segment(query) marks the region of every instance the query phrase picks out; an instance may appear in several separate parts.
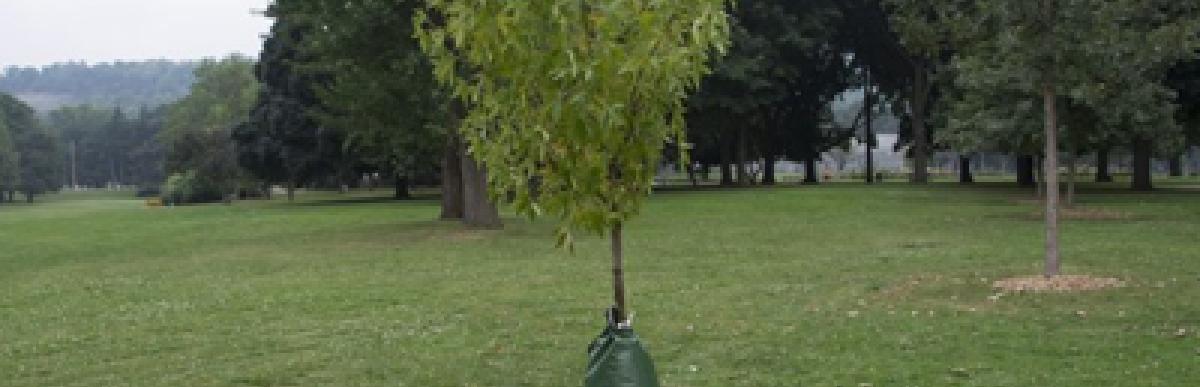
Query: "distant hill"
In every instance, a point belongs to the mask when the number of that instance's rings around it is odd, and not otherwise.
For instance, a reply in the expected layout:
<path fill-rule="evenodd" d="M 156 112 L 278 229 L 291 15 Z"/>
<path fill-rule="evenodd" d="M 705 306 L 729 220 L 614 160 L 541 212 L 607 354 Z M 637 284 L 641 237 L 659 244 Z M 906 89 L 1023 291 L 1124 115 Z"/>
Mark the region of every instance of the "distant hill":
<path fill-rule="evenodd" d="M 0 72 L 0 91 L 11 94 L 24 101 L 39 111 L 44 112 L 63 106 L 89 104 L 99 107 L 119 107 L 130 110 L 144 106 L 153 107 L 171 103 L 185 96 L 194 81 L 194 71 L 199 64 L 195 62 L 180 62 L 161 60 L 91 64 L 80 62 L 60 63 L 39 68 L 29 67 L 9 67 Z"/>

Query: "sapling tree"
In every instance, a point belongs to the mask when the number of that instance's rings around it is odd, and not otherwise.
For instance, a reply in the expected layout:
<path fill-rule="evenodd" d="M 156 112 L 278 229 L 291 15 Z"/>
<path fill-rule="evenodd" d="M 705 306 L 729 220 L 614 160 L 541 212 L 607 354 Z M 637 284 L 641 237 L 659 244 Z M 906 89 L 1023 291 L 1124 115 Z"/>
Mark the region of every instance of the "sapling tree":
<path fill-rule="evenodd" d="M 1173 108 L 1161 82 L 1166 66 L 1190 55 L 1195 48 L 1196 28 L 1196 6 L 1171 2 L 1090 0 L 1000 0 L 971 2 L 969 21 L 990 36 L 959 48 L 956 63 L 958 90 L 966 95 L 958 102 L 979 106 L 991 103 L 989 107 L 975 110 L 975 122 L 962 125 L 963 119 L 953 126 L 1002 131 L 1023 126 L 1016 123 L 1041 120 L 1043 130 L 1033 138 L 1043 146 L 1045 184 L 1048 188 L 1045 199 L 1045 277 L 1057 276 L 1060 271 L 1058 240 L 1058 161 L 1060 132 L 1063 126 L 1060 106 L 1092 109 L 1106 128 L 1119 128 L 1135 139 L 1156 128 L 1166 128 L 1169 135 L 1176 131 L 1169 119 Z"/>
<path fill-rule="evenodd" d="M 459 128 L 471 154 L 488 170 L 490 191 L 494 196 L 509 195 L 517 212 L 531 216 L 552 215 L 562 220 L 558 232 L 560 245 L 571 246 L 573 230 L 609 235 L 612 243 L 612 268 L 616 321 L 625 321 L 626 309 L 623 280 L 622 225 L 637 213 L 650 190 L 665 142 L 683 139 L 685 96 L 709 70 L 709 60 L 727 47 L 729 31 L 725 0 L 667 1 L 645 0 L 593 0 L 544 2 L 461 0 L 430 0 L 428 10 L 415 16 L 422 47 L 430 58 L 436 78 L 445 83 L 467 110 Z"/>

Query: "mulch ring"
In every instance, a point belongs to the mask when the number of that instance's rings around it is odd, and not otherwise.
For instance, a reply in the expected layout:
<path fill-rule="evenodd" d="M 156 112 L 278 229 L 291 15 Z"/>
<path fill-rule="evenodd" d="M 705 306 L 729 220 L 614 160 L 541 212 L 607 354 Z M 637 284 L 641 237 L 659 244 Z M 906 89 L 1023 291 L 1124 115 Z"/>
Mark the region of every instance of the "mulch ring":
<path fill-rule="evenodd" d="M 1062 293 L 1067 292 L 1092 291 L 1113 288 L 1126 287 L 1126 282 L 1118 278 L 1104 277 L 1095 277 L 1084 275 L 1061 275 L 1049 278 L 1041 276 L 1016 277 L 993 281 L 993 289 L 1009 292 L 1031 292 L 1035 293 L 1052 292 Z"/>

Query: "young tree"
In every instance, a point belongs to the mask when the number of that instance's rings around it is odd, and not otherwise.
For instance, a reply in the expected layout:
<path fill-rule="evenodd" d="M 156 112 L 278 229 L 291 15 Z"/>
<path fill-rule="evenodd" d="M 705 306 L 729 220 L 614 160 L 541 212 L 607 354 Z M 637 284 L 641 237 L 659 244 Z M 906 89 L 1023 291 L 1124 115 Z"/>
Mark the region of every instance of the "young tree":
<path fill-rule="evenodd" d="M 1160 80 L 1159 70 L 1192 52 L 1197 31 L 1190 13 L 1195 11 L 1195 5 L 1173 5 L 1167 2 L 1089 0 L 975 1 L 972 23 L 992 36 L 963 51 L 959 57 L 960 83 L 967 92 L 978 92 L 975 97 L 965 99 L 978 104 L 992 88 L 1003 85 L 1007 95 L 1016 97 L 997 101 L 1015 101 L 1036 96 L 1038 103 L 1028 100 L 1005 107 L 1017 119 L 1039 118 L 1044 122 L 1040 140 L 1044 156 L 1046 246 L 1045 275 L 1050 278 L 1060 272 L 1058 237 L 1060 105 L 1063 99 L 1092 108 L 1109 127 L 1124 126 L 1134 139 L 1154 127 L 1170 127 L 1169 110 L 1154 106 L 1171 106 Z"/>
<path fill-rule="evenodd" d="M 492 172 L 489 180 L 493 197 L 511 192 L 516 210 L 527 215 L 552 214 L 560 218 L 559 241 L 570 246 L 572 229 L 601 233 L 608 231 L 611 239 L 615 322 L 628 327 L 623 264 L 623 224 L 637 213 L 650 189 L 665 142 L 684 139 L 684 98 L 706 72 L 711 54 L 725 48 L 729 36 L 724 0 L 704 0 L 687 2 L 598 0 L 552 3 L 430 0 L 430 13 L 417 16 L 421 44 L 431 59 L 436 77 L 447 84 L 468 110 L 460 130 L 472 154 Z"/>

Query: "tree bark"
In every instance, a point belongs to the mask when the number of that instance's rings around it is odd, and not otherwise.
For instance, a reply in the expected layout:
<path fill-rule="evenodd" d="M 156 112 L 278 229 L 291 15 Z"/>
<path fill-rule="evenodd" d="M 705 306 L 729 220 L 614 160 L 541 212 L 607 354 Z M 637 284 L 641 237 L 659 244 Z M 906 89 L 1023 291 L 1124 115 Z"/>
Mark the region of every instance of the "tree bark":
<path fill-rule="evenodd" d="M 873 129 L 873 96 L 871 90 L 872 85 L 869 70 L 864 69 L 865 80 L 864 87 L 864 108 L 863 112 L 864 118 L 864 129 L 865 159 L 864 180 L 866 184 L 870 184 L 874 183 L 874 168 L 873 151 L 875 144 L 875 135 Z"/>
<path fill-rule="evenodd" d="M 464 189 L 462 160 L 463 158 L 461 141 L 456 135 L 450 135 L 447 139 L 442 161 L 441 208 L 440 219 L 446 220 L 463 219 L 464 213 Z"/>
<path fill-rule="evenodd" d="M 1139 137 L 1134 140 L 1133 147 L 1133 168 L 1131 188 L 1136 191 L 1149 191 L 1153 189 L 1151 170 L 1151 162 L 1153 155 L 1152 148 L 1153 144 L 1151 140 Z"/>
<path fill-rule="evenodd" d="M 408 176 L 402 173 L 397 172 L 395 177 L 394 196 L 395 200 L 411 199 L 410 184 Z"/>
<path fill-rule="evenodd" d="M 1060 273 L 1060 261 L 1058 245 L 1058 202 L 1059 198 L 1058 183 L 1058 161 L 1056 95 L 1053 84 L 1048 80 L 1043 83 L 1043 92 L 1045 124 L 1044 179 L 1046 183 L 1045 216 L 1045 270 L 1044 275 L 1048 278 L 1056 276 Z"/>
<path fill-rule="evenodd" d="M 805 176 L 803 182 L 807 184 L 819 184 L 819 178 L 817 168 L 817 161 L 816 157 L 810 157 L 805 163 Z"/>
<path fill-rule="evenodd" d="M 961 155 L 959 158 L 959 182 L 962 184 L 970 184 L 974 182 L 973 175 L 971 169 L 971 159 L 969 155 Z"/>
<path fill-rule="evenodd" d="M 1036 185 L 1035 172 L 1035 167 L 1034 156 L 1028 155 L 1021 155 L 1017 157 L 1016 167 L 1017 181 L 1018 185 L 1025 187 L 1032 187 Z"/>
<path fill-rule="evenodd" d="M 287 198 L 289 202 L 293 202 L 295 198 L 296 184 L 294 179 L 289 178 L 287 185 Z"/>
<path fill-rule="evenodd" d="M 911 128 L 912 126 L 913 144 L 912 154 L 913 160 L 913 172 L 911 182 L 917 184 L 924 184 L 928 182 L 928 137 L 926 125 L 926 110 L 928 102 L 929 86 L 928 74 L 924 65 L 917 65 L 915 69 L 912 100 L 910 106 L 912 117 Z"/>
<path fill-rule="evenodd" d="M 775 156 L 771 155 L 765 155 L 763 159 L 764 160 L 763 169 L 763 176 L 761 182 L 764 185 L 776 185 L 775 166 Z"/>
<path fill-rule="evenodd" d="M 1109 149 L 1102 149 L 1096 152 L 1096 167 L 1095 182 L 1112 182 L 1113 180 L 1109 170 Z"/>
<path fill-rule="evenodd" d="M 720 186 L 731 186 L 734 184 L 733 175 L 731 164 L 732 163 L 731 150 L 731 144 L 724 142 L 720 146 L 720 156 L 721 160 L 720 171 Z"/>
<path fill-rule="evenodd" d="M 748 140 L 746 130 L 744 126 L 738 130 L 737 137 L 736 161 L 737 169 L 737 184 L 740 186 L 751 186 L 752 180 L 747 169 L 748 157 L 748 148 L 747 144 Z"/>
<path fill-rule="evenodd" d="M 462 173 L 464 206 L 463 221 L 468 227 L 485 228 L 501 228 L 502 224 L 496 203 L 489 198 L 486 171 L 469 153 L 464 153 L 462 160 Z"/>
<path fill-rule="evenodd" d="M 622 223 L 613 224 L 611 233 L 612 273 L 613 294 L 614 298 L 615 318 L 618 323 L 623 323 L 627 321 L 627 310 L 625 293 L 623 263 L 623 246 Z"/>
<path fill-rule="evenodd" d="M 1179 177 L 1183 176 L 1183 169 L 1182 156 L 1180 155 L 1169 158 L 1169 176 L 1174 177 Z"/>

